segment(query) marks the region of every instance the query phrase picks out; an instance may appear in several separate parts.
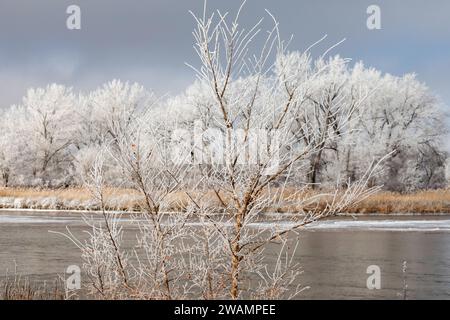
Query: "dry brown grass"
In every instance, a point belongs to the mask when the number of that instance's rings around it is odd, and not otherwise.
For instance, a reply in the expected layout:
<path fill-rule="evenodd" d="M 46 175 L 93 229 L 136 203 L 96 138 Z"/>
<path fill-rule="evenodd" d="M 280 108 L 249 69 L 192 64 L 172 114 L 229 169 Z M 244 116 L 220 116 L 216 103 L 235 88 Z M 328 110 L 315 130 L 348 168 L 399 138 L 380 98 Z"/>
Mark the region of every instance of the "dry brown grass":
<path fill-rule="evenodd" d="M 0 208 L 15 208 L 19 207 L 25 209 L 50 209 L 73 210 L 79 210 L 88 209 L 93 210 L 98 209 L 93 203 L 91 194 L 88 189 L 84 188 L 45 189 L 37 188 L 0 188 L 0 199 L 8 199 L 9 201 L 0 202 Z M 129 189 L 118 189 L 110 188 L 105 190 L 105 196 L 107 203 L 107 209 L 114 210 L 124 210 L 131 211 L 137 209 L 140 196 L 136 191 Z M 21 200 L 18 204 L 14 204 L 14 199 Z M 45 201 L 45 199 L 52 199 L 52 201 Z"/>
<path fill-rule="evenodd" d="M 426 214 L 439 213 L 450 213 L 450 190 L 428 190 L 407 194 L 402 194 L 390 192 L 381 192 L 370 197 L 350 209 L 350 213 L 379 213 L 383 214 L 396 213 L 422 213 Z"/>
<path fill-rule="evenodd" d="M 421 213 L 425 214 L 442 213 L 450 213 L 450 190 L 428 190 L 407 194 L 403 194 L 391 192 L 383 192 L 373 195 L 348 209 L 348 213 L 358 213 L 363 214 L 376 213 L 380 214 L 403 213 Z M 83 188 L 51 189 L 13 188 L 0 188 L 0 198 L 12 198 L 31 199 L 56 198 L 61 203 L 67 204 L 54 209 L 83 209 L 79 207 L 73 208 L 69 207 L 72 200 L 81 203 L 89 201 L 91 198 L 89 191 Z M 108 189 L 106 193 L 109 204 L 109 209 L 114 210 L 121 210 L 134 211 L 139 210 L 140 204 L 142 200 L 138 192 L 130 189 Z M 308 198 L 317 194 L 313 191 L 309 191 L 297 193 L 293 190 L 287 190 L 282 198 L 286 200 L 282 206 L 275 208 L 268 208 L 264 211 L 287 212 L 310 210 L 307 202 L 300 207 L 293 207 L 290 203 L 289 198 Z M 170 197 L 172 211 L 184 210 L 189 200 L 185 193 L 181 192 Z M 216 207 L 222 203 L 214 192 L 209 192 L 207 197 L 211 204 Z M 322 197 L 319 201 L 319 207 L 326 205 L 327 197 Z M 222 196 L 222 201 L 227 202 L 226 198 Z"/>
<path fill-rule="evenodd" d="M 23 188 L 0 188 L 0 197 L 28 198 L 49 197 L 56 197 L 67 200 L 88 200 L 90 197 L 88 190 L 81 188 L 54 189 L 45 189 Z"/>

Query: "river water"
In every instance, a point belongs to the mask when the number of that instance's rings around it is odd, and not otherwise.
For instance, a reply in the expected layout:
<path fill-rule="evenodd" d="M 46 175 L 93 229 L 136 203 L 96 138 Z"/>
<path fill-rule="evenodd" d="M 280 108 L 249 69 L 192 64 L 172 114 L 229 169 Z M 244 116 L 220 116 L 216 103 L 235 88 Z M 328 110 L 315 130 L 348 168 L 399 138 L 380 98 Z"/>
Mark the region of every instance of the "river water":
<path fill-rule="evenodd" d="M 299 234 L 300 245 L 295 258 L 301 265 L 304 271 L 299 280 L 302 285 L 310 287 L 297 298 L 305 299 L 403 299 L 403 282 L 405 278 L 408 286 L 407 295 L 408 299 L 450 299 L 450 216 L 392 216 L 387 217 L 342 218 L 319 222 Z M 56 274 L 62 275 L 68 265 L 80 265 L 80 255 L 78 250 L 67 238 L 49 231 L 64 232 L 67 224 L 75 234 L 81 234 L 85 229 L 79 213 L 44 213 L 1 211 L 0 216 L 0 277 L 8 271 L 11 275 L 17 265 L 17 272 L 24 276 L 41 280 L 54 280 Z M 365 272 L 370 265 L 379 265 L 381 272 L 381 289 L 369 290 L 365 284 L 370 275 Z M 270 257 L 276 255 L 276 248 L 269 248 L 266 253 Z M 407 261 L 407 271 L 403 274 L 402 267 L 403 261 Z M 130 234 L 126 240 L 131 243 L 134 235 Z"/>

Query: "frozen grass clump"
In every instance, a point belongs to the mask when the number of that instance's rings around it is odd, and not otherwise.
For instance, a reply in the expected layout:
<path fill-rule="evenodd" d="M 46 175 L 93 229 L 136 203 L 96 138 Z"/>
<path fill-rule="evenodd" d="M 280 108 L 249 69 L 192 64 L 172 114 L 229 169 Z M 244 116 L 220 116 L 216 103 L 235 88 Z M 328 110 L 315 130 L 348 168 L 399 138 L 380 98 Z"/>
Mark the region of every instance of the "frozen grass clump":
<path fill-rule="evenodd" d="M 55 209 L 57 205 L 57 201 L 58 202 L 56 197 L 44 197 L 46 198 L 42 198 L 41 202 L 40 200 L 40 205 L 41 209 Z"/>
<path fill-rule="evenodd" d="M 15 199 L 14 200 L 13 207 L 17 209 L 24 208 L 24 199 L 22 198 L 17 198 Z"/>
<path fill-rule="evenodd" d="M 14 206 L 14 202 L 15 198 L 13 197 L 0 197 L 0 208 L 10 208 Z"/>
<path fill-rule="evenodd" d="M 82 205 L 80 200 L 76 199 L 71 199 L 73 200 L 68 200 L 64 203 L 64 207 L 73 210 L 79 210 L 84 209 Z"/>

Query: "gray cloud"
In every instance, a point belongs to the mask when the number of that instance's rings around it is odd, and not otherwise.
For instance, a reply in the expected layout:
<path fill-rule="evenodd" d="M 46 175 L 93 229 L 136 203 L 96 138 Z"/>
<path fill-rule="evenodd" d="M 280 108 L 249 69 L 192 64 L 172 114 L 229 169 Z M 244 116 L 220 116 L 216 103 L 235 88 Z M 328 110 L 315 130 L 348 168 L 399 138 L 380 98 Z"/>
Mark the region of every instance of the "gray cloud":
<path fill-rule="evenodd" d="M 183 62 L 196 62 L 192 45 L 192 30 L 195 24 L 187 10 L 201 12 L 204 0 L 77 0 L 2 0 L 0 4 L 0 105 L 4 106 L 19 102 L 27 87 L 44 85 L 51 82 L 59 82 L 83 90 L 91 89 L 113 78 L 139 82 L 159 93 L 180 91 L 193 80 L 193 73 Z M 414 72 L 450 105 L 450 66 L 450 22 L 447 17 L 450 7 L 450 2 L 446 0 L 435 0 L 431 3 L 419 0 L 356 0 L 336 1 L 326 0 L 312 1 L 286 0 L 280 1 L 248 0 L 242 16 L 243 23 L 249 25 L 265 14 L 265 7 L 279 19 L 282 31 L 286 38 L 292 33 L 296 35 L 290 49 L 304 49 L 327 33 L 328 37 L 321 50 L 344 38 L 348 40 L 333 52 L 356 60 L 364 60 L 366 64 L 394 74 Z M 70 31 L 65 28 L 66 9 L 69 4 L 78 4 L 82 10 L 82 31 Z M 375 2 L 380 5 L 382 12 L 382 30 L 370 31 L 366 28 L 366 7 Z M 234 11 L 239 7 L 241 0 L 222 1 L 209 0 L 209 8 Z"/>

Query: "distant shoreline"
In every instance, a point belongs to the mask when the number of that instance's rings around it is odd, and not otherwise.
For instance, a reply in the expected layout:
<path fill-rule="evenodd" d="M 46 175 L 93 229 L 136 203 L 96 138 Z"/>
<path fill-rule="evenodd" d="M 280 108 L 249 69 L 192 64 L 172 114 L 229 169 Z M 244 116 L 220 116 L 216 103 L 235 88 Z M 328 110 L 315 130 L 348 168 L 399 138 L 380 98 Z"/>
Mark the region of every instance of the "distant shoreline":
<path fill-rule="evenodd" d="M 13 188 L 0 188 L 0 212 L 25 212 L 29 211 L 51 213 L 65 212 L 74 214 L 99 212 L 100 208 L 91 198 L 88 190 L 81 188 L 53 189 Z M 390 192 L 380 192 L 368 198 L 349 208 L 339 216 L 355 215 L 360 216 L 395 215 L 450 215 L 450 190 L 427 190 L 406 194 Z M 140 196 L 135 190 L 121 189 L 110 189 L 108 193 L 107 209 L 111 212 L 124 213 L 139 213 Z M 300 212 L 301 209 L 286 206 L 274 209 L 268 208 L 264 211 L 268 214 L 289 214 L 289 212 Z M 184 200 L 181 196 L 173 201 L 174 205 L 168 212 L 175 213 L 183 209 L 182 204 Z M 318 202 L 321 206 L 326 204 L 326 197 Z M 310 196 L 314 193 L 306 195 Z"/>
<path fill-rule="evenodd" d="M 61 209 L 36 209 L 4 208 L 0 208 L 0 216 L 3 214 L 14 216 L 22 216 L 25 214 L 29 214 L 35 216 L 52 216 L 56 217 L 61 215 L 77 217 L 88 214 L 99 215 L 103 213 L 98 210 L 83 210 Z M 382 213 L 341 213 L 333 217 L 349 218 L 352 217 L 358 218 L 369 217 L 401 217 L 405 218 L 418 217 L 450 217 L 450 212 L 437 212 L 435 213 L 388 213 L 390 214 Z M 127 216 L 134 214 L 138 214 L 141 212 L 115 211 L 107 211 L 107 213 L 119 214 Z M 267 215 L 291 215 L 288 213 L 270 213 Z M 177 214 L 177 212 L 165 212 L 165 214 Z M 218 215 L 222 215 L 219 212 Z"/>

